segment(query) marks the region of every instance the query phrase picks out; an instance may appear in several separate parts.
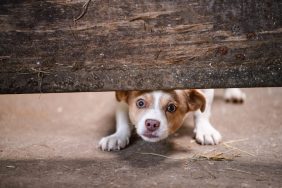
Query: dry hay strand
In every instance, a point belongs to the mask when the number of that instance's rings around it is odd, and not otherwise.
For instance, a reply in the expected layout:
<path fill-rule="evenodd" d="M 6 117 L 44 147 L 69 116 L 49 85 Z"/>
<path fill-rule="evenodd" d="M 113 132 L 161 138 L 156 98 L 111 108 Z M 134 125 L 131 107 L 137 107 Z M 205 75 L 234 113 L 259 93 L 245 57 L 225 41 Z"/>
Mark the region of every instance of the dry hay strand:
<path fill-rule="evenodd" d="M 201 153 L 195 154 L 192 158 L 186 157 L 179 158 L 173 157 L 168 156 L 156 153 L 152 153 L 138 152 L 138 154 L 146 155 L 150 155 L 164 158 L 176 160 L 182 160 L 197 161 L 205 160 L 214 161 L 232 161 L 236 158 L 241 156 L 241 153 L 243 153 L 247 154 L 251 156 L 256 156 L 251 153 L 238 148 L 230 145 L 232 143 L 240 142 L 248 140 L 248 138 L 244 139 L 242 139 L 226 141 L 227 142 L 222 143 L 225 147 L 229 149 L 230 150 L 224 151 L 217 151 L 214 149 L 204 152 L 206 153 Z"/>
<path fill-rule="evenodd" d="M 156 153 L 151 153 L 141 152 L 137 152 L 138 154 L 145 155 L 151 155 L 160 157 L 170 159 L 177 160 L 181 160 L 188 159 L 186 157 L 180 158 L 171 157 L 164 155 Z"/>
<path fill-rule="evenodd" d="M 234 150 L 230 150 L 226 152 L 215 152 L 204 154 L 196 154 L 190 159 L 193 161 L 205 160 L 214 161 L 233 161 L 234 159 L 234 158 L 242 156 L 238 153 L 233 153 L 229 154 L 231 153 L 229 152 Z"/>

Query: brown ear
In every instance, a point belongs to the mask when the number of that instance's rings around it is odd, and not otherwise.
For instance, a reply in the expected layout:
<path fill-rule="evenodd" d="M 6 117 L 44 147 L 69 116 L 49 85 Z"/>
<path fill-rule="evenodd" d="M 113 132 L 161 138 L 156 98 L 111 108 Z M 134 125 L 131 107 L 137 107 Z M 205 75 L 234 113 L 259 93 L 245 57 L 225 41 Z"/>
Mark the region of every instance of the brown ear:
<path fill-rule="evenodd" d="M 206 104 L 206 100 L 204 95 L 201 91 L 194 89 L 190 89 L 192 90 L 185 90 L 186 93 L 188 98 L 187 101 L 188 107 L 190 111 L 195 111 L 199 109 L 202 111 L 200 112 L 204 112 Z"/>
<path fill-rule="evenodd" d="M 116 91 L 116 97 L 117 101 L 122 102 L 123 101 L 127 103 L 128 103 L 128 101 L 129 91 Z"/>

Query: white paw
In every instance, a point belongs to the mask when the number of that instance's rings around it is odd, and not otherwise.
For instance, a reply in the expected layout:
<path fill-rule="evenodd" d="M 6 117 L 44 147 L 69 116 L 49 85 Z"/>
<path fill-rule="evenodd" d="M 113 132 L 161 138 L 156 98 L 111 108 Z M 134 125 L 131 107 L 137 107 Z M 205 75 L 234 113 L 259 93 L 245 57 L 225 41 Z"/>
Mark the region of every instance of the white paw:
<path fill-rule="evenodd" d="M 120 135 L 115 133 L 116 134 L 109 135 L 111 136 L 104 137 L 100 140 L 99 144 L 99 148 L 100 148 L 104 151 L 110 151 L 119 150 L 126 147 L 129 143 L 129 136 Z"/>
<path fill-rule="evenodd" d="M 226 100 L 224 101 L 231 102 L 237 103 L 237 102 L 241 103 L 245 101 L 246 99 L 246 94 L 243 92 L 238 88 L 228 88 L 230 89 L 226 89 L 224 94 L 224 98 Z"/>
<path fill-rule="evenodd" d="M 214 128 L 213 127 L 209 122 L 210 121 L 201 121 L 203 122 L 198 122 L 198 124 L 194 130 L 195 138 L 197 142 L 203 145 L 215 145 L 219 143 L 220 142 L 222 138 L 220 133 Z"/>

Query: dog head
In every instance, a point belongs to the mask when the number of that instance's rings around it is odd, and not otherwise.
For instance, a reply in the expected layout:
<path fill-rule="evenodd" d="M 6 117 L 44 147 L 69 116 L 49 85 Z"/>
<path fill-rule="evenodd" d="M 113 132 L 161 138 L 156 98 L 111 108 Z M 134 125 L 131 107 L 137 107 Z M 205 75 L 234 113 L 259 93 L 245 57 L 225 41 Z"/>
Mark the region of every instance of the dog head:
<path fill-rule="evenodd" d="M 182 124 L 186 115 L 190 111 L 195 111 L 199 109 L 203 112 L 205 108 L 205 98 L 203 94 L 197 90 L 194 89 L 190 90 L 180 90 L 158 91 L 116 91 L 116 97 L 118 101 L 127 103 L 129 107 L 129 117 L 133 125 L 135 125 L 137 134 L 141 136 L 145 141 L 156 142 L 165 138 L 170 134 L 175 132 Z"/>

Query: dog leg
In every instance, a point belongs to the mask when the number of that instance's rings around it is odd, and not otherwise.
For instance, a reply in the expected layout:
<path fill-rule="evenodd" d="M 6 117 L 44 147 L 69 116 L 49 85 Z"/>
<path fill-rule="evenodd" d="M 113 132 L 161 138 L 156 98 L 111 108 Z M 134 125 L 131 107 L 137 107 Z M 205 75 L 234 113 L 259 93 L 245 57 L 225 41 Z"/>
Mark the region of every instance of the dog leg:
<path fill-rule="evenodd" d="M 204 112 L 203 113 L 199 110 L 195 112 L 194 116 L 195 126 L 194 130 L 195 138 L 197 142 L 203 145 L 213 145 L 218 144 L 221 140 L 221 136 L 219 132 L 212 126 L 209 120 L 211 113 L 211 109 L 214 96 L 214 89 L 205 89 L 201 90 L 204 94 L 206 98 L 206 108 Z"/>
<path fill-rule="evenodd" d="M 102 138 L 99 143 L 99 146 L 102 150 L 107 151 L 115 150 L 119 150 L 125 147 L 129 144 L 129 139 L 131 135 L 131 126 L 129 121 L 128 112 L 128 106 L 126 103 L 122 102 L 118 102 L 117 106 L 116 115 L 116 132 L 113 134 Z"/>
<path fill-rule="evenodd" d="M 224 97 L 225 101 L 230 102 L 230 101 L 235 103 L 239 102 L 237 103 L 242 103 L 246 100 L 246 96 L 244 92 L 238 88 L 227 88 L 229 89 L 225 89 Z"/>

